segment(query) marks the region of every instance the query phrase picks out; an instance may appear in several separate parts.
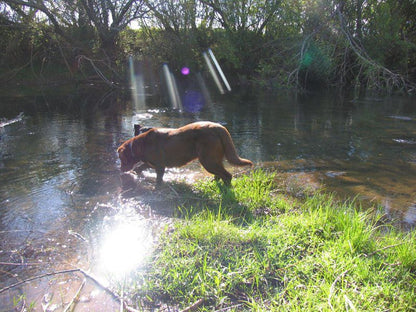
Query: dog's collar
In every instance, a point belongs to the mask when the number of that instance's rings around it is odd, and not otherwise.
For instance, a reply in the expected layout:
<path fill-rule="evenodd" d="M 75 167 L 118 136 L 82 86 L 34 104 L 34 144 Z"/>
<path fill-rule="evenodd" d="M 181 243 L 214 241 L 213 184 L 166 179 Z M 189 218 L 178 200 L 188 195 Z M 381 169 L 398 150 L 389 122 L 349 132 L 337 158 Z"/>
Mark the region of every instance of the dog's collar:
<path fill-rule="evenodd" d="M 131 156 L 134 162 L 137 162 L 138 161 L 137 154 L 136 156 L 133 150 L 133 141 L 130 141 L 128 144 L 130 150 Z"/>

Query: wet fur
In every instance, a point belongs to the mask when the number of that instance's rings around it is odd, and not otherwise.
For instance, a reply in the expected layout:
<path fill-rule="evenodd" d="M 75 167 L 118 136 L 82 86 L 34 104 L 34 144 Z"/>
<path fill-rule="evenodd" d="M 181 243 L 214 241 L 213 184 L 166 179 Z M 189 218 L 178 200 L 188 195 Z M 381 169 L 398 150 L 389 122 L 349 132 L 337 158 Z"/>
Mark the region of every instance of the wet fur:
<path fill-rule="evenodd" d="M 158 186 L 162 181 L 164 172 L 166 167 L 179 167 L 184 165 L 197 158 L 204 168 L 209 172 L 215 175 L 215 179 L 222 179 L 226 185 L 230 185 L 232 176 L 223 166 L 223 161 L 224 157 L 232 164 L 236 166 L 244 166 L 253 165 L 251 161 L 246 159 L 240 158 L 237 154 L 230 135 L 227 129 L 219 124 L 211 122 L 195 122 L 180 128 L 175 129 L 161 128 L 151 128 L 141 134 L 139 126 L 138 131 L 139 134 L 123 143 L 118 149 L 119 157 L 121 161 L 121 170 L 124 172 L 131 170 L 138 162 L 144 162 L 135 171 L 138 173 L 147 168 L 155 168 L 157 175 L 157 181 Z"/>

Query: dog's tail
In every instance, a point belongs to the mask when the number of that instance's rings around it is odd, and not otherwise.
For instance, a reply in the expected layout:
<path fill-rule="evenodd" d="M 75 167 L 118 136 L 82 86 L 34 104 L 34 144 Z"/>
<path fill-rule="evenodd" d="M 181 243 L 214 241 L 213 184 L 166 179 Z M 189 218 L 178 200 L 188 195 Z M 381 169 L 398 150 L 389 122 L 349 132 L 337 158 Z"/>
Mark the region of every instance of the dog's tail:
<path fill-rule="evenodd" d="M 220 132 L 220 134 L 221 140 L 224 148 L 225 156 L 229 163 L 230 163 L 236 166 L 253 166 L 253 164 L 250 160 L 242 158 L 239 157 L 237 153 L 230 134 L 224 126 Z"/>

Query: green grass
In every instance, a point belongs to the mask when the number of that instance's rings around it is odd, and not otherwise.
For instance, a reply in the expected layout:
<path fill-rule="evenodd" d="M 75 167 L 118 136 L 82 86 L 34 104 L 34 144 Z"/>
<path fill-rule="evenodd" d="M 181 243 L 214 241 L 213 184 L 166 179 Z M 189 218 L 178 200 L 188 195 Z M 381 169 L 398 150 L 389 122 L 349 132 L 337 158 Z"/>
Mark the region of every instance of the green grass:
<path fill-rule="evenodd" d="M 336 201 L 332 196 L 321 193 L 294 198 L 285 193 L 275 191 L 279 184 L 277 175 L 257 169 L 249 175 L 234 179 L 232 189 L 224 188 L 219 182 L 203 181 L 194 186 L 192 196 L 201 199 L 195 204 L 179 208 L 175 231 L 164 234 L 147 272 L 143 286 L 137 290 L 137 295 L 148 304 L 162 302 L 182 309 L 198 302 L 197 311 L 208 311 L 224 309 L 231 311 L 251 310 L 258 311 L 416 311 L 416 234 L 414 230 L 406 233 L 397 230 L 376 214 L 364 211 L 355 202 L 345 203 Z"/>

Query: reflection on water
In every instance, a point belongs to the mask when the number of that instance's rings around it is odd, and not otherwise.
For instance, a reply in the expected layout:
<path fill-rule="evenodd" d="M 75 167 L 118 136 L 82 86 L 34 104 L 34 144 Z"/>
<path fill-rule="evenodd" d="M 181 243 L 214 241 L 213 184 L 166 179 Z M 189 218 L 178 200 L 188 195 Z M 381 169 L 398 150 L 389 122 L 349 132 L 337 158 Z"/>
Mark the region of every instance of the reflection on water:
<path fill-rule="evenodd" d="M 92 94 L 85 97 L 64 96 L 48 99 L 48 103 L 60 101 L 68 108 L 51 112 L 46 106 L 40 110 L 42 99 L 8 98 L 4 102 L 16 102 L 1 113 L 0 147 L 0 288 L 39 274 L 71 268 L 82 268 L 110 286 L 128 277 L 129 271 L 143 266 L 151 253 L 160 228 L 168 225 L 174 209 L 180 202 L 180 195 L 170 185 L 170 181 L 191 181 L 207 175 L 196 161 L 185 168 L 167 170 L 164 179 L 168 184 L 161 190 L 154 190 L 155 174 L 153 170 L 145 171 L 143 176 L 120 175 L 118 157 L 116 151 L 121 142 L 133 135 L 133 124 L 138 123 L 147 126 L 178 127 L 197 120 L 211 120 L 224 124 L 230 131 L 239 154 L 258 163 L 272 167 L 293 179 L 301 179 L 313 187 L 321 185 L 342 195 L 355 196 L 372 203 L 379 203 L 392 218 L 397 218 L 406 224 L 415 225 L 416 218 L 416 108 L 412 98 L 390 98 L 377 101 L 367 100 L 352 102 L 347 98 L 320 95 L 303 97 L 286 94 L 258 94 L 247 90 L 212 99 L 212 104 L 195 113 L 173 111 L 162 105 L 146 102 L 148 106 L 139 110 L 132 109 L 132 103 L 120 97 L 106 97 L 107 101 L 94 108 L 96 99 Z M 13 307 L 13 297 L 26 296 L 26 301 L 46 302 L 42 297 L 59 289 L 67 294 L 64 301 L 54 296 L 47 301 L 63 309 L 80 286 L 84 277 L 74 274 L 40 279 L 0 294 L 0 300 L 6 307 Z M 100 310 L 97 301 L 109 307 L 105 294 L 97 295 L 97 288 L 90 284 L 83 290 L 82 308 Z M 74 103 L 86 109 L 74 109 Z"/>
<path fill-rule="evenodd" d="M 122 203 L 122 205 L 114 208 L 117 212 L 113 215 L 106 215 L 103 220 L 99 232 L 97 245 L 98 247 L 97 267 L 95 271 L 97 275 L 107 278 L 116 279 L 120 279 L 133 270 L 143 265 L 146 258 L 150 256 L 154 244 L 154 240 L 157 235 L 154 231 L 152 222 L 140 211 L 136 211 L 135 207 L 138 203 L 134 201 Z"/>
<path fill-rule="evenodd" d="M 99 264 L 110 274 L 119 275 L 128 273 L 134 268 L 143 263 L 146 255 L 151 249 L 152 238 L 149 234 L 144 221 L 132 225 L 125 221 L 127 219 L 122 219 L 124 222 L 108 230 L 108 232 L 104 233 L 100 247 L 100 255 Z"/>
<path fill-rule="evenodd" d="M 406 223 L 411 224 L 415 224 L 416 222 L 416 203 L 413 204 L 413 205 L 409 207 L 408 211 L 404 214 L 404 218 L 403 218 Z"/>

